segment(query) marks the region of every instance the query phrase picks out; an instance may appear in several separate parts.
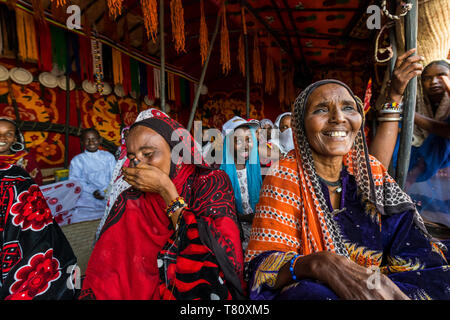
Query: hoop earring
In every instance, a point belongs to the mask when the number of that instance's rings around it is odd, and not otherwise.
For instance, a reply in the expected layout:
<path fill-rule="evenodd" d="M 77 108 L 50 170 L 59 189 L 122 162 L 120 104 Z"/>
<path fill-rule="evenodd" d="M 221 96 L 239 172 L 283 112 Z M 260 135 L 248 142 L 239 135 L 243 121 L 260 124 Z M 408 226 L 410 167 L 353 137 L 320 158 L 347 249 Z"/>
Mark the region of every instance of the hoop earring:
<path fill-rule="evenodd" d="M 13 143 L 10 147 L 10 150 L 15 153 L 19 152 L 23 150 L 24 150 L 25 147 L 23 143 L 17 142 Z"/>

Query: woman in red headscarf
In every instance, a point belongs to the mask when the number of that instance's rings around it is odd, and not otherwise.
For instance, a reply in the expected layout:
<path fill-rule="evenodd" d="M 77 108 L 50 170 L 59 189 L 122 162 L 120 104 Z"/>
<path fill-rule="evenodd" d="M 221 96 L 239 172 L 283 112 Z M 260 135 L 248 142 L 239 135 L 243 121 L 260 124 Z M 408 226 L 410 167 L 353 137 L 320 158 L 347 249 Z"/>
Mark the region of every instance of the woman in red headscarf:
<path fill-rule="evenodd" d="M 127 139 L 127 156 L 131 165 L 123 167 L 123 179 L 132 186 L 122 192 L 115 201 L 103 226 L 89 262 L 80 298 L 103 299 L 182 299 L 186 300 L 201 299 L 230 299 L 243 297 L 243 255 L 231 183 L 226 174 L 219 170 L 214 170 L 204 165 L 201 156 L 190 134 L 178 122 L 162 115 L 136 122 L 130 129 Z M 182 149 L 183 157 L 179 156 Z"/>

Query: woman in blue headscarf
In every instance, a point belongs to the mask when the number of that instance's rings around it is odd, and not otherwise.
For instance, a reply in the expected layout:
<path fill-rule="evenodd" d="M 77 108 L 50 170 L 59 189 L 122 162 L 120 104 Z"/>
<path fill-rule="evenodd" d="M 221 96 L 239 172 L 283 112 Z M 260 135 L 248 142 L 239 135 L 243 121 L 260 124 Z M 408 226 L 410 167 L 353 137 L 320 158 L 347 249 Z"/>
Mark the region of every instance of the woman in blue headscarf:
<path fill-rule="evenodd" d="M 220 168 L 227 173 L 231 181 L 235 195 L 237 212 L 242 227 L 243 249 L 245 250 L 247 246 L 256 205 L 259 200 L 259 194 L 262 183 L 261 171 L 256 134 L 258 124 L 255 120 L 247 121 L 241 117 L 235 116 L 224 124 L 222 132 L 224 137 L 223 156 Z"/>

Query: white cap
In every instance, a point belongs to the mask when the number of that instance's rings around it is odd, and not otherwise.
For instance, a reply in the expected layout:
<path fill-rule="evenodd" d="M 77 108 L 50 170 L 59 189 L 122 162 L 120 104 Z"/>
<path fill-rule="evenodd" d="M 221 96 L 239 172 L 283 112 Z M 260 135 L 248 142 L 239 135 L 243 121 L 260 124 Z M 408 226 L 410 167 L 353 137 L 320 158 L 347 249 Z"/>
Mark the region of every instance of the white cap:
<path fill-rule="evenodd" d="M 225 136 L 228 132 L 228 134 L 235 130 L 238 127 L 243 125 L 247 125 L 253 127 L 258 127 L 259 125 L 259 121 L 252 119 L 248 121 L 243 118 L 238 116 L 234 116 L 233 118 L 224 123 L 222 129 L 222 134 Z"/>

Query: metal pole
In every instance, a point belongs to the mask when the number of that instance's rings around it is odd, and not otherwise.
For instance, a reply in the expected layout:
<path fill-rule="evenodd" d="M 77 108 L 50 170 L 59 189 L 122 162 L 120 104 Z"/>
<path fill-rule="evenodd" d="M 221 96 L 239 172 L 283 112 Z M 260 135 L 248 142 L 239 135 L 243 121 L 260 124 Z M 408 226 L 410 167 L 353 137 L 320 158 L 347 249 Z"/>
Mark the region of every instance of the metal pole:
<path fill-rule="evenodd" d="M 389 67 L 390 79 L 392 79 L 393 70 L 394 70 L 398 54 L 397 53 L 397 47 L 395 29 L 395 25 L 390 28 L 389 32 L 389 36 L 390 44 L 392 48 L 392 51 L 393 55 L 389 63 Z M 392 176 L 390 177 L 394 177 L 396 172 L 396 169 L 392 160 L 391 159 L 388 169 L 388 173 Z M 395 2 L 396 1 L 391 1 L 391 7 L 393 12 L 396 12 L 395 7 L 396 9 Z"/>
<path fill-rule="evenodd" d="M 219 10 L 219 11 L 216 22 L 215 28 L 211 41 L 210 45 L 208 49 L 208 54 L 204 64 L 199 82 L 198 87 L 196 91 L 195 96 L 193 103 L 193 104 L 189 118 L 187 129 L 189 131 L 191 130 L 197 107 L 200 95 L 200 91 L 203 84 L 206 73 L 207 68 L 210 58 L 211 54 L 218 32 L 221 19 L 221 10 Z"/>
<path fill-rule="evenodd" d="M 406 88 L 404 96 L 403 113 L 402 127 L 401 134 L 398 160 L 396 180 L 399 185 L 402 189 L 404 188 L 409 167 L 410 159 L 412 138 L 414 121 L 414 117 L 416 105 L 417 81 L 417 77 L 413 77 L 409 82 Z M 413 6 L 412 8 L 405 17 L 405 51 L 409 50 L 417 47 L 417 35 L 418 13 L 418 0 L 410 0 Z"/>
<path fill-rule="evenodd" d="M 166 113 L 166 109 L 165 88 L 166 87 L 165 80 L 165 48 L 164 25 L 164 0 L 160 0 L 159 2 L 160 8 L 159 13 L 160 35 L 160 102 L 161 110 Z"/>

